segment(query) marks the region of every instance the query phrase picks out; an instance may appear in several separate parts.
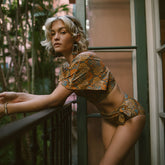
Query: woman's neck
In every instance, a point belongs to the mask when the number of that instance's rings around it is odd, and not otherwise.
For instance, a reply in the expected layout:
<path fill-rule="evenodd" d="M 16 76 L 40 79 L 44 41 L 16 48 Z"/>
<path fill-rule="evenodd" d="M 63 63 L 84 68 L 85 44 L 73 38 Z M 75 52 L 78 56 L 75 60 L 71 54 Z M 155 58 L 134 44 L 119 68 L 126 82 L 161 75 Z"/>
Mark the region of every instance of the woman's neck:
<path fill-rule="evenodd" d="M 74 55 L 72 54 L 68 55 L 64 55 L 65 58 L 69 64 L 70 66 L 73 60 L 77 55 L 83 53 L 81 52 L 77 53 L 79 54 Z"/>
<path fill-rule="evenodd" d="M 71 54 L 69 55 L 64 55 L 65 58 L 69 64 L 70 65 L 71 65 L 72 61 L 75 56 Z"/>

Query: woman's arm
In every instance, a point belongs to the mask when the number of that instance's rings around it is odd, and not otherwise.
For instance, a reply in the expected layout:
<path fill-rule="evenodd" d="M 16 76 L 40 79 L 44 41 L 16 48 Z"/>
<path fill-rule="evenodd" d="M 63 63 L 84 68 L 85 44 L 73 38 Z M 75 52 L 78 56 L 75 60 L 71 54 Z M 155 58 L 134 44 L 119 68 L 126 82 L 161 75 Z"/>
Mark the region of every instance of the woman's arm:
<path fill-rule="evenodd" d="M 57 88 L 49 95 L 32 95 L 32 99 L 30 99 L 24 102 L 12 103 L 8 103 L 7 106 L 8 114 L 16 113 L 21 112 L 27 112 L 38 111 L 43 109 L 48 108 L 55 106 L 63 105 L 66 99 L 72 92 L 72 91 L 67 89 L 60 84 L 59 84 Z M 0 115 L 1 117 L 4 112 L 5 114 L 5 108 L 4 104 L 0 104 Z"/>

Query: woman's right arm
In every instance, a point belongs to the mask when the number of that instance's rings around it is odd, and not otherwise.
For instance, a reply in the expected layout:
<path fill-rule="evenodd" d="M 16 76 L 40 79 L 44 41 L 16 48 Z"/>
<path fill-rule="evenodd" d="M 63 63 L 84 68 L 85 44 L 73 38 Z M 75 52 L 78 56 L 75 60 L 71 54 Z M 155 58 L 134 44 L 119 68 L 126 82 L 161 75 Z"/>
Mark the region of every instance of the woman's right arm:
<path fill-rule="evenodd" d="M 7 108 L 8 114 L 23 112 L 31 112 L 38 111 L 43 109 L 52 107 L 56 106 L 63 105 L 66 99 L 73 91 L 67 89 L 63 86 L 60 83 L 58 86 L 51 94 L 47 95 L 26 95 L 26 101 L 19 102 L 13 103 L 9 103 L 7 104 Z M 0 117 L 4 116 L 5 114 L 5 104 L 0 104 Z M 31 99 L 28 99 L 29 98 Z"/>

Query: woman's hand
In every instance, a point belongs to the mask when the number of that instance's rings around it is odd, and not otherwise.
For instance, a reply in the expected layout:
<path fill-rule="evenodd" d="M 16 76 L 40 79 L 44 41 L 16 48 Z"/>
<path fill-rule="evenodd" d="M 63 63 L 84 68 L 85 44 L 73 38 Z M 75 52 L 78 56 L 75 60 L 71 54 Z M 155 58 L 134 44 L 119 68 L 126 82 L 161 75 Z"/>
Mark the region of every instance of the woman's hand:
<path fill-rule="evenodd" d="M 0 103 L 3 104 L 7 102 L 12 102 L 10 103 L 19 102 L 17 100 L 18 96 L 19 95 L 15 92 L 2 92 L 4 93 L 0 93 Z"/>
<path fill-rule="evenodd" d="M 28 94 L 30 93 L 18 92 L 2 92 L 4 93 L 0 93 L 0 103 L 4 104 L 4 103 L 8 102 L 9 103 L 15 103 L 28 101 L 37 97 L 38 97 L 38 95 Z"/>

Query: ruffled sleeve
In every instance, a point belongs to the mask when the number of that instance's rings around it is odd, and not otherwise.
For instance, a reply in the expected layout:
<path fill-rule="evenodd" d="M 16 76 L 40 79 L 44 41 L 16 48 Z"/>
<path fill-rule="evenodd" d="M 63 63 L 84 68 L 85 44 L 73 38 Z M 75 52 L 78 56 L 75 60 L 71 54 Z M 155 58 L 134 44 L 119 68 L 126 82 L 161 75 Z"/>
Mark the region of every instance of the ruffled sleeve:
<path fill-rule="evenodd" d="M 97 57 L 93 55 L 89 54 L 78 54 L 73 60 L 70 66 L 66 63 L 62 66 L 61 71 L 59 78 L 59 80 L 63 86 L 64 86 L 68 89 L 75 90 L 105 90 L 107 89 L 108 81 L 114 78 L 112 77 L 110 78 L 111 75 L 110 72 L 107 67 L 105 67 L 101 60 Z"/>

